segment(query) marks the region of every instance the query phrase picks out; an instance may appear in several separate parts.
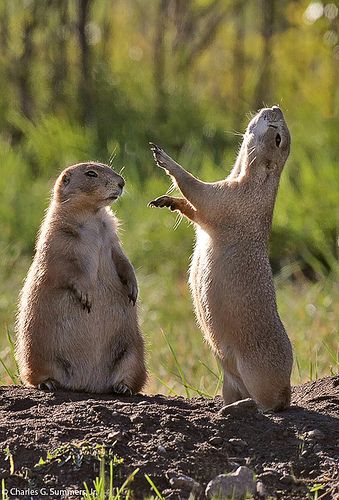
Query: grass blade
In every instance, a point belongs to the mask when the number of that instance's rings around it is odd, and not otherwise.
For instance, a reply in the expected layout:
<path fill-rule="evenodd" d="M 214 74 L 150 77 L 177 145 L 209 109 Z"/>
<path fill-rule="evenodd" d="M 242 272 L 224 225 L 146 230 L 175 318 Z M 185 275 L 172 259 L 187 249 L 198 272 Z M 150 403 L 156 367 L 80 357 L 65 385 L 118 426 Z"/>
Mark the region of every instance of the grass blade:
<path fill-rule="evenodd" d="M 164 500 L 164 498 L 159 491 L 155 485 L 153 481 L 148 474 L 145 474 L 145 477 L 148 482 L 150 485 L 152 489 L 156 495 L 156 499 L 157 498 L 160 500 Z"/>
<path fill-rule="evenodd" d="M 190 393 L 188 389 L 188 384 L 185 376 L 178 361 L 177 357 L 173 348 L 168 338 L 164 332 L 162 330 L 162 332 L 173 357 L 177 369 L 183 386 L 184 386 L 187 398 L 190 398 Z"/>

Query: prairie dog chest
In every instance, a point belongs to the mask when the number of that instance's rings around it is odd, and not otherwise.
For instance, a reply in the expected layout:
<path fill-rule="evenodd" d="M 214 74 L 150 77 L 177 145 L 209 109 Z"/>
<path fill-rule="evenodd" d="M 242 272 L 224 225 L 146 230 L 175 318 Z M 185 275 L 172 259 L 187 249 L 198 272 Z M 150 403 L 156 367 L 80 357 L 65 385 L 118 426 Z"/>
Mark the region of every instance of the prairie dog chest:
<path fill-rule="evenodd" d="M 235 276 L 238 276 L 239 261 L 239 251 L 237 243 L 229 243 L 220 238 L 217 242 L 212 236 L 202 229 L 198 227 L 197 232 L 196 246 L 193 254 L 190 272 L 190 285 L 197 293 L 209 296 L 213 293 L 218 293 L 219 296 L 224 293 L 225 289 Z"/>
<path fill-rule="evenodd" d="M 117 275 L 112 255 L 113 246 L 119 245 L 119 240 L 116 231 L 117 224 L 114 215 L 109 211 L 105 210 L 102 215 L 98 224 L 99 263 L 99 273 L 102 280 L 106 281 L 109 276 L 109 281 Z"/>
<path fill-rule="evenodd" d="M 190 270 L 190 284 L 193 289 L 197 291 L 202 287 L 210 282 L 214 265 L 213 246 L 211 236 L 199 227 L 198 226 L 196 236 L 196 243 L 192 259 Z"/>
<path fill-rule="evenodd" d="M 109 268 L 111 276 L 114 265 L 112 257 L 112 246 L 118 242 L 118 238 L 116 232 L 116 222 L 113 214 L 109 214 L 106 210 L 102 210 L 97 214 L 84 222 L 84 223 L 79 225 L 79 237 L 80 245 L 78 245 L 78 252 L 80 253 L 84 252 L 92 262 L 92 264 L 98 271 L 102 279 Z"/>

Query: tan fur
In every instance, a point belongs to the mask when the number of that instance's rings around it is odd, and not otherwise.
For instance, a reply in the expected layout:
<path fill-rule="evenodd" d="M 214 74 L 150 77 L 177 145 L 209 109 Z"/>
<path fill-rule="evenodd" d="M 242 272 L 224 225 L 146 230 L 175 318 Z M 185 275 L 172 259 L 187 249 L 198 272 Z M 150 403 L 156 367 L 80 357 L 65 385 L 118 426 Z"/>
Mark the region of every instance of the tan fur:
<path fill-rule="evenodd" d="M 72 166 L 63 171 L 56 182 L 51 202 L 40 230 L 34 259 L 21 292 L 17 322 L 16 356 L 22 381 L 26 385 L 52 389 L 58 387 L 67 389 L 102 393 L 106 392 L 133 393 L 141 390 L 146 380 L 146 372 L 144 360 L 144 344 L 139 328 L 135 303 L 137 296 L 137 283 L 132 265 L 124 254 L 117 235 L 117 220 L 108 206 L 121 194 L 124 183 L 123 178 L 106 165 L 95 163 L 85 163 Z M 88 176 L 88 171 L 97 173 L 97 177 Z"/>
<path fill-rule="evenodd" d="M 185 198 L 175 198 L 163 196 L 151 202 L 151 206 L 166 206 L 179 211 L 196 223 L 197 242 L 192 260 L 189 280 L 198 321 L 207 341 L 220 361 L 224 371 L 223 396 L 226 404 L 251 396 L 264 410 L 281 410 L 290 404 L 290 378 L 293 358 L 291 345 L 277 311 L 275 293 L 267 248 L 274 206 L 281 172 L 288 156 L 290 147 L 290 135 L 281 110 L 274 107 L 261 110 L 250 123 L 245 133 L 243 143 L 233 170 L 226 180 L 213 183 L 201 182 L 186 171 L 157 146 L 153 146 L 153 152 L 158 165 L 164 168 L 177 184 Z"/>

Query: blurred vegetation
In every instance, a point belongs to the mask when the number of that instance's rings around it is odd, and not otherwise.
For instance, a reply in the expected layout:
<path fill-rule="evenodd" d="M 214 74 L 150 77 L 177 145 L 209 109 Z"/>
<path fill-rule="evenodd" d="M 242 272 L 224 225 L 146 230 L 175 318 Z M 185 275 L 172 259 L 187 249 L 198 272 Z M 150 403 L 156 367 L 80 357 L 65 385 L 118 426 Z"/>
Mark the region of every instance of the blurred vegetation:
<path fill-rule="evenodd" d="M 335 4 L 305 0 L 155 0 L 151 2 L 143 0 L 5 0 L 0 3 L 0 80 L 2 91 L 0 103 L 0 215 L 2 226 L 0 237 L 0 357 L 12 370 L 14 366 L 6 337 L 13 332 L 17 296 L 32 257 L 36 232 L 49 199 L 49 193 L 58 172 L 72 163 L 92 159 L 108 163 L 114 156 L 113 167 L 118 171 L 122 170 L 127 182 L 126 194 L 114 208 L 122 222 L 121 236 L 128 254 L 137 269 L 141 291 L 142 326 L 149 343 L 149 362 L 152 373 L 150 390 L 168 390 L 183 393 L 181 368 L 190 384 L 211 395 L 218 386 L 218 368 L 195 323 L 186 280 L 194 233 L 185 221 L 173 230 L 175 217 L 170 213 L 147 209 L 147 201 L 169 189 L 168 178 L 154 166 L 147 141 L 158 142 L 189 170 L 206 181 L 224 178 L 229 172 L 250 113 L 265 105 L 279 104 L 283 109 L 292 134 L 292 151 L 282 176 L 275 213 L 271 242 L 271 262 L 276 276 L 280 311 L 295 347 L 297 361 L 293 382 L 331 373 L 337 365 L 336 316 L 338 312 L 337 258 L 338 226 L 337 192 L 339 107 L 338 92 L 338 9 Z M 8 375 L 0 367 L 0 379 L 8 383 Z"/>

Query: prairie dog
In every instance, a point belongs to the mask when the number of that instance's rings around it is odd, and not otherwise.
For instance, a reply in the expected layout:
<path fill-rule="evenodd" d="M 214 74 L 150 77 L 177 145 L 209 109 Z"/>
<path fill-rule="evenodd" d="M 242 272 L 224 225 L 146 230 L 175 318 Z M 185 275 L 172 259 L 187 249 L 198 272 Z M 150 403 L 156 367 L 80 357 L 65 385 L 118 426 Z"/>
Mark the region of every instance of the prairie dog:
<path fill-rule="evenodd" d="M 248 125 L 238 157 L 228 179 L 213 183 L 202 182 L 186 171 L 157 146 L 153 145 L 152 150 L 156 161 L 175 181 L 184 196 L 180 198 L 162 196 L 151 202 L 149 206 L 166 207 L 180 212 L 196 224 L 196 244 L 191 265 L 189 282 L 197 318 L 205 338 L 220 361 L 224 371 L 223 396 L 226 405 L 251 396 L 263 410 L 282 410 L 290 404 L 290 380 L 293 358 L 291 344 L 278 314 L 274 286 L 267 248 L 279 179 L 290 150 L 290 134 L 280 107 L 261 109 Z"/>
<path fill-rule="evenodd" d="M 118 221 L 108 206 L 121 195 L 125 183 L 123 178 L 106 165 L 98 163 L 80 163 L 64 170 L 57 179 L 50 204 L 40 230 L 36 246 L 36 253 L 20 295 L 16 329 L 16 356 L 22 381 L 26 385 L 49 390 L 60 388 L 87 392 L 131 394 L 141 390 L 146 380 L 146 372 L 144 358 L 144 342 L 140 332 L 135 304 L 137 298 L 138 288 L 133 267 L 123 251 L 117 233 Z"/>

